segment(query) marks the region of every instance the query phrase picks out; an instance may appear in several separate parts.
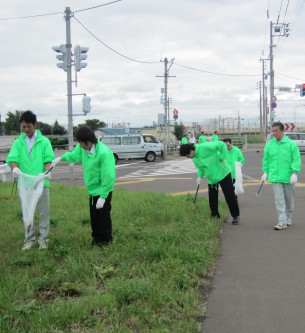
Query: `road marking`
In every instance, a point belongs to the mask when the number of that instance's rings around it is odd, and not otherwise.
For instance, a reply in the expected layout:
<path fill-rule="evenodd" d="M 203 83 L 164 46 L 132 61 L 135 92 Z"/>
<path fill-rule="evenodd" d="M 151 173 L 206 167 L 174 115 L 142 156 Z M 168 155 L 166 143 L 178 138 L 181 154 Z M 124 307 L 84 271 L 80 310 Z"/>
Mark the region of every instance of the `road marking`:
<path fill-rule="evenodd" d="M 123 178 L 122 181 L 116 182 L 115 186 L 130 184 L 135 184 L 143 182 L 149 182 L 161 180 L 191 180 L 192 178 L 175 177 L 165 178 L 157 178 L 153 177 L 155 178 L 138 178 L 133 180 L 129 180 L 123 181 Z M 122 177 L 119 179 L 116 180 L 122 180 L 120 179 L 124 177 Z"/>

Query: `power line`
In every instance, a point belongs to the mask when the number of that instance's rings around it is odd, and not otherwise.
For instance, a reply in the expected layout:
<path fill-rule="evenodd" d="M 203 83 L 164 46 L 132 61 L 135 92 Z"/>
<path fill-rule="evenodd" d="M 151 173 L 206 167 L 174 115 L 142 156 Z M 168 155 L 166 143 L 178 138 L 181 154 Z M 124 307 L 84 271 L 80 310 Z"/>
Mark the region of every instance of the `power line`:
<path fill-rule="evenodd" d="M 149 62 L 137 60 L 129 57 L 115 50 L 109 46 L 100 39 L 95 35 L 87 28 L 74 16 L 74 18 L 86 31 L 98 41 L 102 44 L 107 48 L 118 55 L 124 58 L 134 62 L 148 64 L 153 64 L 160 63 L 160 61 Z"/>
<path fill-rule="evenodd" d="M 16 20 L 21 19 L 35 18 L 38 17 L 49 16 L 54 15 L 63 14 L 63 11 L 58 11 L 60 12 L 55 12 L 42 14 L 32 15 L 27 16 L 23 16 L 7 18 L 0 18 L 0 21 Z M 116 0 L 111 2 L 99 5 L 92 7 L 90 7 L 74 11 L 74 13 L 93 9 L 104 6 L 112 4 L 123 0 Z"/>
<path fill-rule="evenodd" d="M 24 19 L 40 17 L 54 15 L 63 14 L 62 10 L 61 12 L 57 12 L 42 14 L 33 15 L 25 16 L 10 18 L 0 18 L 0 21 L 17 20 L 20 19 Z"/>
<path fill-rule="evenodd" d="M 104 6 L 112 4 L 123 0 L 116 0 L 105 4 L 97 5 L 98 6 L 89 7 L 87 8 L 74 11 L 72 12 L 74 13 L 84 11 L 93 9 Z"/>
<path fill-rule="evenodd" d="M 135 62 L 147 64 L 151 64 L 160 63 L 160 61 L 156 61 L 150 62 L 142 61 L 131 58 L 115 50 L 109 46 L 100 39 L 94 34 L 83 24 L 74 16 L 74 18 L 87 32 L 102 44 L 110 50 L 115 53 L 124 58 L 132 61 Z M 174 62 L 175 65 L 188 69 L 198 71 L 210 74 L 226 76 L 261 76 L 259 75 L 252 75 L 234 74 L 230 74 L 220 73 L 208 71 L 203 70 L 191 67 L 178 64 Z"/>
<path fill-rule="evenodd" d="M 282 74 L 277 72 L 277 76 L 278 75 L 290 78 L 294 79 L 299 80 L 302 82 L 304 82 L 305 80 L 305 79 L 302 79 L 290 76 Z"/>
<path fill-rule="evenodd" d="M 180 67 L 182 67 L 188 69 L 205 73 L 210 74 L 224 76 L 241 77 L 258 77 L 262 75 L 250 74 L 230 74 L 214 72 L 203 70 L 195 68 L 188 66 L 182 65 L 175 62 L 174 63 L 174 64 Z"/>

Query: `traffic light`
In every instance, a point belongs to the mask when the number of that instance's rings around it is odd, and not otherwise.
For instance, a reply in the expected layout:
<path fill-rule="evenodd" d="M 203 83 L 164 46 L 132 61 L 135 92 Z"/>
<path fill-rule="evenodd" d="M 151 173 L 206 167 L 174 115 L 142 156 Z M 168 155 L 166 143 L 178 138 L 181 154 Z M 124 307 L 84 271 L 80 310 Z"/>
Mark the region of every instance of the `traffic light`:
<path fill-rule="evenodd" d="M 56 55 L 56 58 L 63 62 L 57 63 L 57 67 L 58 67 L 64 70 L 65 71 L 67 71 L 67 50 L 65 45 L 63 44 L 62 44 L 58 46 L 53 46 L 52 49 L 57 52 L 62 54 L 60 54 Z"/>
<path fill-rule="evenodd" d="M 82 111 L 83 111 L 85 115 L 91 111 L 91 107 L 90 102 L 91 104 L 91 98 L 88 96 L 84 96 L 82 100 Z"/>
<path fill-rule="evenodd" d="M 303 97 L 305 96 L 305 84 L 302 84 L 300 88 L 300 96 Z"/>
<path fill-rule="evenodd" d="M 81 61 L 87 59 L 87 54 L 86 54 L 89 49 L 88 47 L 82 47 L 78 45 L 77 44 L 74 48 L 75 66 L 76 71 L 80 71 L 83 68 L 87 67 L 87 63 Z"/>

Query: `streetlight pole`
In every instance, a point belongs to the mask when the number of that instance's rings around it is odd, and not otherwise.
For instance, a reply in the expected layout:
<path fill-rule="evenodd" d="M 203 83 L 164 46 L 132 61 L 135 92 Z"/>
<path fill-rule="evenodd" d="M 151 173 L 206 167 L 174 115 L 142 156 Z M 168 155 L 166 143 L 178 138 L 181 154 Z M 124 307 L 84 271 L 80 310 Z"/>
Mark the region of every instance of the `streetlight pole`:
<path fill-rule="evenodd" d="M 296 111 L 295 113 L 296 108 L 301 107 L 305 107 L 305 105 L 298 105 L 294 107 L 294 124 L 296 127 Z"/>

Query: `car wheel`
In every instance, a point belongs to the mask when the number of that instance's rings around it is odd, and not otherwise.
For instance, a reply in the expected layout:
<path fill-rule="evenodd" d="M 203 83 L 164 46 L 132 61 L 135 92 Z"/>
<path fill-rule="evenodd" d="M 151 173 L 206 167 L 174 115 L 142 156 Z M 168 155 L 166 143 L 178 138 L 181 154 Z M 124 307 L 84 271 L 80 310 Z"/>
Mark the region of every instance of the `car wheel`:
<path fill-rule="evenodd" d="M 154 162 L 156 158 L 156 154 L 153 152 L 148 152 L 145 157 L 145 161 L 148 162 Z"/>

